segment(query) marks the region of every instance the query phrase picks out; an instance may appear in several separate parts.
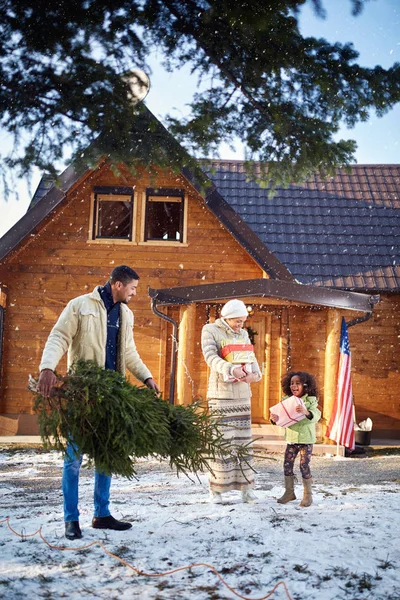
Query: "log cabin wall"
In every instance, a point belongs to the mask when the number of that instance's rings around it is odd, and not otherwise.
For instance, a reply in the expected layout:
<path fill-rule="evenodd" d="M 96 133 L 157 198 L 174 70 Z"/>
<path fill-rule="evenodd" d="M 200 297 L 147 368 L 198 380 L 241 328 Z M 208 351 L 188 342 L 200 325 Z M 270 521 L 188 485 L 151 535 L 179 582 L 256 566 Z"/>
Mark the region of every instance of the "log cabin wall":
<path fill-rule="evenodd" d="M 68 195 L 66 200 L 40 227 L 37 232 L 0 266 L 0 281 L 8 286 L 6 315 L 4 332 L 3 377 L 1 389 L 0 414 L 32 413 L 32 396 L 27 390 L 28 374 L 37 374 L 42 351 L 48 335 L 63 308 L 70 299 L 93 290 L 95 286 L 106 282 L 112 269 L 119 264 L 128 264 L 138 271 L 141 278 L 137 296 L 131 304 L 135 317 L 135 339 L 140 355 L 156 377 L 160 377 L 160 360 L 164 360 L 166 370 L 169 374 L 169 349 L 166 358 L 162 358 L 165 323 L 152 312 L 147 291 L 148 286 L 155 288 L 254 278 L 262 277 L 261 269 L 204 205 L 201 199 L 183 178 L 170 174 L 161 174 L 154 180 L 145 175 L 135 177 L 126 172 L 119 177 L 106 167 Z M 136 186 L 136 198 L 141 199 L 148 187 L 180 188 L 186 191 L 188 203 L 187 244 L 126 244 L 88 241 L 93 186 Z M 137 213 L 136 241 L 140 240 L 141 214 Z M 60 372 L 66 368 L 66 359 L 59 366 Z M 168 391 L 168 375 L 163 384 Z"/>
<path fill-rule="evenodd" d="M 399 437 L 400 427 L 400 364 L 399 353 L 400 325 L 399 296 L 395 294 L 381 294 L 381 300 L 375 307 L 371 318 L 366 322 L 354 325 L 348 329 L 350 348 L 352 355 L 352 382 L 356 419 L 358 423 L 368 417 L 372 418 L 374 435 L 378 437 Z M 289 311 L 290 329 L 290 367 L 294 370 L 305 370 L 315 375 L 318 383 L 320 406 L 324 406 L 324 356 L 326 344 L 325 324 L 327 319 L 327 309 L 293 308 Z M 353 318 L 353 314 L 343 311 L 339 311 L 340 316 L 344 316 L 348 323 Z"/>
<path fill-rule="evenodd" d="M 352 378 L 354 403 L 357 423 L 368 417 L 372 419 L 374 432 L 382 437 L 399 437 L 400 427 L 400 360 L 399 356 L 400 322 L 400 297 L 396 294 L 381 294 L 381 300 L 375 307 L 371 318 L 367 321 L 350 327 L 348 331 L 352 360 Z M 325 373 L 324 360 L 326 345 L 326 326 L 328 315 L 328 308 L 291 307 L 288 313 L 289 328 L 288 332 L 290 337 L 288 352 L 287 365 L 289 369 L 307 371 L 316 376 L 319 392 L 319 402 L 322 409 L 324 405 L 324 395 Z M 279 363 L 273 358 L 274 348 L 272 348 L 271 369 L 271 406 L 279 375 Z M 339 310 L 339 317 L 344 316 L 347 322 L 355 317 L 351 313 Z M 272 344 L 275 337 L 275 351 L 277 353 L 278 325 L 272 337 Z"/>
<path fill-rule="evenodd" d="M 145 176 L 135 177 L 125 173 L 119 178 L 104 168 L 71 193 L 65 202 L 40 227 L 37 232 L 0 266 L 0 282 L 7 285 L 0 414 L 32 413 L 32 398 L 26 387 L 29 373 L 36 374 L 46 338 L 65 304 L 71 299 L 106 281 L 113 267 L 119 264 L 129 264 L 139 272 L 141 279 L 137 296 L 131 305 L 135 315 L 135 339 L 140 354 L 162 386 L 164 397 L 168 396 L 171 352 L 170 326 L 152 312 L 146 287 L 158 288 L 263 277 L 262 271 L 205 206 L 202 200 L 181 177 L 169 174 L 160 175 L 155 181 Z M 319 386 L 321 407 L 324 403 L 325 353 L 327 334 L 328 309 L 281 304 L 261 300 L 249 322 L 262 333 L 263 340 L 258 339 L 260 365 L 264 368 L 265 376 L 253 407 L 254 422 L 266 422 L 267 409 L 281 398 L 280 378 L 287 368 L 306 370 L 316 375 Z M 383 294 L 370 320 L 348 329 L 353 361 L 353 387 L 357 422 L 369 416 L 374 422 L 374 431 L 389 436 L 398 436 L 400 421 L 400 383 L 398 349 L 400 331 L 399 295 Z M 147 187 L 181 188 L 186 191 L 188 202 L 187 245 L 140 244 L 141 210 L 136 213 L 136 244 L 88 242 L 93 186 L 95 186 L 136 185 L 136 198 L 142 197 Z M 186 389 L 184 401 L 207 396 L 207 368 L 202 358 L 200 342 L 201 329 L 208 317 L 207 307 L 201 304 L 196 306 L 194 327 L 193 356 L 190 362 L 191 383 Z M 179 321 L 180 310 L 177 306 L 161 309 Z M 354 314 L 342 312 L 348 322 Z M 65 358 L 58 368 L 62 372 L 66 366 Z"/>

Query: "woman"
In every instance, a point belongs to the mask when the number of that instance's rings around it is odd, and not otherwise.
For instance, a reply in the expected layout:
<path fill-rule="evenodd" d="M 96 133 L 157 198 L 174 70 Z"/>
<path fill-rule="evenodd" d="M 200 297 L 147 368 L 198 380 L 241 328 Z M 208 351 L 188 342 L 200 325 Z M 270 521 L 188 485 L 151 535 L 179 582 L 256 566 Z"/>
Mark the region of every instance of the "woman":
<path fill-rule="evenodd" d="M 207 396 L 210 410 L 222 419 L 224 436 L 234 445 L 245 445 L 252 441 L 251 426 L 250 383 L 261 380 L 261 373 L 247 332 L 243 327 L 248 315 L 246 307 L 242 301 L 235 299 L 227 302 L 222 308 L 221 317 L 213 323 L 204 326 L 202 332 L 202 349 L 205 360 L 210 369 Z M 213 472 L 209 481 L 211 502 L 222 503 L 222 493 L 233 490 L 241 491 L 243 502 L 252 502 L 257 498 L 252 491 L 254 484 L 254 471 L 245 463 L 240 464 L 232 458 L 221 458 L 216 461 L 210 461 L 210 466 Z M 250 466 L 252 459 L 252 451 L 250 447 L 247 461 Z"/>

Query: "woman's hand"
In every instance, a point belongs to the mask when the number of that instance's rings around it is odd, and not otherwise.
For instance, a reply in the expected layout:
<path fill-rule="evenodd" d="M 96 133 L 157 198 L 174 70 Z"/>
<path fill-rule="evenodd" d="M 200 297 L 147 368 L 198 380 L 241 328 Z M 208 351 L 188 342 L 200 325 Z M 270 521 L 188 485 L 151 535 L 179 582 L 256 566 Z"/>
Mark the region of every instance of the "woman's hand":
<path fill-rule="evenodd" d="M 258 376 L 254 373 L 247 373 L 245 377 L 240 380 L 240 381 L 245 382 L 251 384 L 249 383 L 255 382 L 258 378 Z"/>
<path fill-rule="evenodd" d="M 247 374 L 244 368 L 240 366 L 236 367 L 232 370 L 232 376 L 241 381 L 247 376 Z"/>

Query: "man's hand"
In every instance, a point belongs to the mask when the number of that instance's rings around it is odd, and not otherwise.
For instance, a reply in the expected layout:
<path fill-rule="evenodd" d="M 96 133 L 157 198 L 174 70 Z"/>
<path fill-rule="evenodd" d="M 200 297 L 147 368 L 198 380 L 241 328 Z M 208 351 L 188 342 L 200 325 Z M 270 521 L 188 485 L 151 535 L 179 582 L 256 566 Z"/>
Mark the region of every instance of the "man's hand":
<path fill-rule="evenodd" d="M 149 389 L 153 389 L 158 395 L 160 392 L 160 390 L 157 384 L 154 380 L 153 378 L 149 378 L 145 380 L 145 384 Z"/>
<path fill-rule="evenodd" d="M 57 377 L 51 369 L 43 369 L 40 373 L 38 384 L 37 388 L 39 393 L 40 394 L 45 397 L 50 397 L 51 391 L 55 385 L 57 381 Z"/>

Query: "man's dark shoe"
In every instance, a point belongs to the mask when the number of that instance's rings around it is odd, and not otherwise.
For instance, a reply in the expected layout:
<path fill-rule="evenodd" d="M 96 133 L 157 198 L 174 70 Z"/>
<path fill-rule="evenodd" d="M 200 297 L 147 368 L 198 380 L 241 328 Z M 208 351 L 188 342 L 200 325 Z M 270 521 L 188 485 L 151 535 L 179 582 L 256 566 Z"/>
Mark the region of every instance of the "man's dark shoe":
<path fill-rule="evenodd" d="M 133 526 L 131 523 L 119 521 L 114 518 L 114 517 L 110 515 L 105 517 L 93 517 L 92 522 L 92 527 L 99 529 L 108 529 L 120 531 L 129 529 Z"/>
<path fill-rule="evenodd" d="M 70 540 L 79 539 L 83 538 L 82 537 L 82 533 L 78 521 L 74 521 L 70 522 L 65 522 L 65 537 Z"/>

